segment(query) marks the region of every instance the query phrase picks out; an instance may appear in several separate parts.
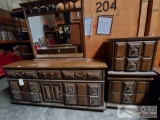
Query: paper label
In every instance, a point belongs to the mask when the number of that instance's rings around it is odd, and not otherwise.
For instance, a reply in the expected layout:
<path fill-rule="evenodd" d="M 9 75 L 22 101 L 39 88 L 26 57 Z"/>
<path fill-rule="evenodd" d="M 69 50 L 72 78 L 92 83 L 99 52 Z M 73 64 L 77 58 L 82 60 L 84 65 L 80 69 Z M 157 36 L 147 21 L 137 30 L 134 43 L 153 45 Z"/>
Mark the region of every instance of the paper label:
<path fill-rule="evenodd" d="M 109 35 L 111 30 L 112 20 L 113 18 L 112 17 L 104 16 L 99 16 L 98 23 L 97 34 L 104 34 Z"/>
<path fill-rule="evenodd" d="M 19 85 L 22 86 L 24 85 L 24 83 L 23 79 L 19 79 Z"/>
<path fill-rule="evenodd" d="M 85 35 L 91 35 L 92 33 L 92 17 L 86 17 L 85 20 L 85 25 L 84 23 L 85 27 Z"/>

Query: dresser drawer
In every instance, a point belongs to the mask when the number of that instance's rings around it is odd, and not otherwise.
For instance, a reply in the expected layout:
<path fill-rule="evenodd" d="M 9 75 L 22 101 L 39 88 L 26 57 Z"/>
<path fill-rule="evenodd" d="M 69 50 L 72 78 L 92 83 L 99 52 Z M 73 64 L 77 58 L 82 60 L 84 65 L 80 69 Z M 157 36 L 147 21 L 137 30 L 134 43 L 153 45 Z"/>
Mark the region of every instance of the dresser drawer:
<path fill-rule="evenodd" d="M 62 75 L 63 79 L 70 80 L 102 80 L 103 76 L 102 78 L 102 71 L 100 70 L 62 70 Z"/>
<path fill-rule="evenodd" d="M 38 77 L 41 79 L 61 79 L 61 74 L 59 70 L 38 70 Z"/>
<path fill-rule="evenodd" d="M 42 100 L 41 93 L 39 92 L 28 92 L 16 91 L 12 91 L 12 96 L 14 100 L 19 101 L 27 101 L 31 102 L 29 101 L 34 102 L 41 102 Z"/>
<path fill-rule="evenodd" d="M 40 89 L 39 82 L 32 81 L 28 81 L 24 80 L 23 83 L 24 81 L 24 85 L 20 86 L 18 80 L 9 80 L 8 82 L 10 86 L 10 89 L 13 91 L 21 91 L 30 92 L 28 91 L 33 92 L 37 92 L 42 91 Z"/>
<path fill-rule="evenodd" d="M 35 70 L 7 70 L 6 73 L 7 77 L 10 78 L 27 78 L 25 79 L 32 78 L 38 78 L 37 73 Z"/>

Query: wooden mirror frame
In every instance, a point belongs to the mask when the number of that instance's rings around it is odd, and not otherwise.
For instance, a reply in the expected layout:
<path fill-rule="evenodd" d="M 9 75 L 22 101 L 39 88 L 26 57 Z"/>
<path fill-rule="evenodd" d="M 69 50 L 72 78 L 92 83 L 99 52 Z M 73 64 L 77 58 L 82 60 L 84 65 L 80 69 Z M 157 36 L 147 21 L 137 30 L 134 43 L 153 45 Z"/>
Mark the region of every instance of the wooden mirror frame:
<path fill-rule="evenodd" d="M 57 58 L 83 58 L 85 57 L 84 40 L 84 14 L 83 14 L 84 12 L 83 7 L 84 1 L 82 0 L 42 0 L 40 1 L 35 1 L 23 3 L 20 4 L 20 6 L 22 6 L 28 30 L 31 41 L 31 43 L 34 55 L 34 58 L 38 59 L 42 59 Z M 47 15 L 59 13 L 73 12 L 77 12 L 75 11 L 79 11 L 81 15 L 80 23 L 82 24 L 80 26 L 81 30 L 80 34 L 81 38 L 81 41 L 82 53 L 68 54 L 37 54 L 33 40 L 33 39 L 31 31 L 29 22 L 28 17 L 42 15 Z M 63 3 L 64 5 L 64 10 L 59 10 L 43 12 L 35 13 L 29 13 L 28 11 L 33 8 L 35 7 L 40 8 L 42 6 L 48 6 L 52 4 L 55 6 L 56 6 L 60 3 Z M 70 2 L 74 3 L 73 4 L 73 9 L 72 7 L 71 9 L 69 5 L 69 9 L 65 9 L 66 4 Z M 80 1 L 81 7 L 82 8 L 76 8 L 75 3 L 77 2 Z"/>

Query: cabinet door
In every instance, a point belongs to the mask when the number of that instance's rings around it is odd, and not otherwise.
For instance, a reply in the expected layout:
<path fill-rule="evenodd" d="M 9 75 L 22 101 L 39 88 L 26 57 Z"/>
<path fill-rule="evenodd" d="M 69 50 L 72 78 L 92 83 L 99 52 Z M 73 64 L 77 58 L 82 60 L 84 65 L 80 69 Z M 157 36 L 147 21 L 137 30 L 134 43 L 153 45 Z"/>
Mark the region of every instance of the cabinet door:
<path fill-rule="evenodd" d="M 32 92 L 30 93 L 31 99 L 31 101 L 34 102 L 41 102 L 42 101 L 41 98 L 41 94 L 38 92 Z"/>
<path fill-rule="evenodd" d="M 62 102 L 63 101 L 62 92 L 62 84 L 58 82 L 56 83 L 57 82 L 52 83 L 54 82 L 41 82 L 43 97 L 44 101 L 49 102 Z"/>
<path fill-rule="evenodd" d="M 155 45 L 155 41 L 145 41 L 144 44 L 144 48 L 142 49 L 144 49 L 143 53 L 143 57 L 152 57 L 154 52 Z"/>
<path fill-rule="evenodd" d="M 126 51 L 126 42 L 115 42 L 115 57 L 125 57 Z"/>
<path fill-rule="evenodd" d="M 117 71 L 121 71 L 125 70 L 125 57 L 123 58 L 115 58 L 114 63 L 114 70 Z"/>

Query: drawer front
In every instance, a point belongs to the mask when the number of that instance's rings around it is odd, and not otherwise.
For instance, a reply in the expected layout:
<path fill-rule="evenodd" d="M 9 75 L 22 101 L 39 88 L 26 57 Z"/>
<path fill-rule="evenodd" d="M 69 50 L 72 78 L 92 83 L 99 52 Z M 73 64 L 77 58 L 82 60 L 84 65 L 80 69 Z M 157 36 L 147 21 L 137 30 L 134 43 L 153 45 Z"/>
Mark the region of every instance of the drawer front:
<path fill-rule="evenodd" d="M 141 54 L 142 46 L 142 42 L 128 42 L 128 57 L 137 57 Z"/>
<path fill-rule="evenodd" d="M 122 103 L 126 103 L 129 104 L 133 103 L 134 98 L 134 94 L 123 93 L 122 96 Z"/>
<path fill-rule="evenodd" d="M 92 106 L 100 106 L 101 97 L 99 96 L 90 96 L 89 99 L 89 105 Z"/>
<path fill-rule="evenodd" d="M 63 83 L 64 87 L 64 93 L 68 95 L 72 95 L 77 93 L 76 88 L 76 87 L 75 83 Z"/>
<path fill-rule="evenodd" d="M 111 84 L 111 88 L 112 92 L 121 92 L 122 90 L 122 82 L 118 81 L 112 81 Z"/>
<path fill-rule="evenodd" d="M 27 78 L 25 79 L 34 78 L 38 78 L 37 73 L 35 70 L 7 70 L 6 72 L 6 76 L 9 78 L 25 78 L 23 79 Z"/>
<path fill-rule="evenodd" d="M 155 41 L 148 41 L 144 42 L 144 48 L 143 57 L 152 57 L 154 53 L 155 45 Z"/>
<path fill-rule="evenodd" d="M 136 94 L 135 95 L 135 103 L 138 104 L 142 103 L 144 101 L 145 97 L 145 95 L 143 94 L 138 94 L 140 93 Z"/>
<path fill-rule="evenodd" d="M 28 81 L 28 84 L 31 92 L 37 92 L 41 91 L 40 88 L 39 82 L 32 82 Z"/>
<path fill-rule="evenodd" d="M 28 84 L 28 82 L 26 81 L 24 81 L 24 85 L 22 86 L 20 86 L 18 80 L 14 80 L 16 81 L 8 81 L 10 86 L 10 89 L 13 91 L 24 91 L 29 92 L 30 90 Z"/>
<path fill-rule="evenodd" d="M 136 92 L 139 93 L 143 93 L 147 92 L 147 87 L 148 89 L 149 82 L 137 82 Z"/>
<path fill-rule="evenodd" d="M 41 79 L 57 79 L 55 80 L 59 79 L 57 80 L 61 79 L 61 74 L 59 70 L 38 70 L 38 77 Z"/>
<path fill-rule="evenodd" d="M 41 102 L 42 100 L 41 93 L 39 92 L 29 92 L 15 91 L 11 91 L 12 93 L 13 99 L 17 101 L 22 101 L 35 102 Z"/>
<path fill-rule="evenodd" d="M 130 92 L 134 92 L 135 84 L 135 82 L 124 82 L 124 88 L 123 92 L 128 92 L 126 93 Z"/>
<path fill-rule="evenodd" d="M 103 77 L 102 72 L 101 70 L 62 70 L 62 75 L 63 79 L 70 80 L 102 80 Z"/>
<path fill-rule="evenodd" d="M 121 93 L 117 92 L 111 92 L 109 99 L 111 100 L 108 100 L 112 103 L 120 103 L 121 101 Z"/>
<path fill-rule="evenodd" d="M 24 85 L 22 86 L 20 86 L 18 80 L 13 80 L 15 81 L 8 81 L 9 85 L 10 85 L 10 89 L 13 91 L 17 91 L 32 92 L 37 92 L 42 91 L 40 89 L 39 82 L 36 82 L 32 81 L 34 82 L 24 80 L 23 83 L 24 81 Z"/>
<path fill-rule="evenodd" d="M 77 96 L 75 95 L 64 95 L 65 100 L 65 104 L 69 105 L 73 105 L 77 104 Z"/>
<path fill-rule="evenodd" d="M 125 62 L 125 57 L 121 58 L 115 58 L 114 62 L 115 60 L 114 65 L 114 70 L 118 71 L 122 71 L 125 70 L 125 66 L 126 60 Z"/>
<path fill-rule="evenodd" d="M 34 102 L 41 102 L 42 101 L 42 97 L 40 92 L 30 92 L 31 101 Z"/>
<path fill-rule="evenodd" d="M 141 71 L 150 71 L 151 69 L 152 61 L 152 57 L 148 58 L 142 58 L 141 61 Z"/>
<path fill-rule="evenodd" d="M 115 57 L 125 57 L 126 53 L 126 42 L 116 42 L 115 45 Z"/>
<path fill-rule="evenodd" d="M 127 71 L 138 71 L 139 69 L 139 58 L 127 58 L 127 67 L 126 65 L 127 69 L 126 67 Z"/>

